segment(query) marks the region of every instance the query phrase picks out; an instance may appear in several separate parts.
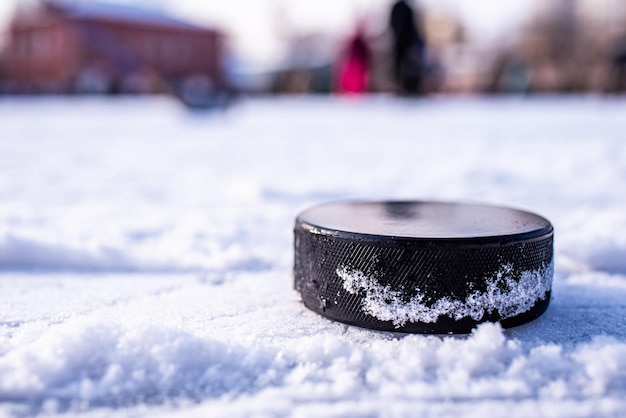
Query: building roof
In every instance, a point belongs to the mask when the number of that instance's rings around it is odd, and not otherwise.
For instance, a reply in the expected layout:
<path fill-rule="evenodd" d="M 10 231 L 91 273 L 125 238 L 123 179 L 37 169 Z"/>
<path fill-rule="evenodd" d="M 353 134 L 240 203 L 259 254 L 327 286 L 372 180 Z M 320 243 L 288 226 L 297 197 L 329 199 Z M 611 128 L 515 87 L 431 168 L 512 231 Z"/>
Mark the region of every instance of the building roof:
<path fill-rule="evenodd" d="M 75 1 L 73 2 L 63 1 L 48 2 L 49 6 L 61 12 L 68 17 L 72 19 L 85 20 L 108 20 L 147 24 L 166 28 L 192 30 L 211 30 L 207 28 L 199 26 L 171 16 L 159 10 L 135 6 L 95 1 Z"/>

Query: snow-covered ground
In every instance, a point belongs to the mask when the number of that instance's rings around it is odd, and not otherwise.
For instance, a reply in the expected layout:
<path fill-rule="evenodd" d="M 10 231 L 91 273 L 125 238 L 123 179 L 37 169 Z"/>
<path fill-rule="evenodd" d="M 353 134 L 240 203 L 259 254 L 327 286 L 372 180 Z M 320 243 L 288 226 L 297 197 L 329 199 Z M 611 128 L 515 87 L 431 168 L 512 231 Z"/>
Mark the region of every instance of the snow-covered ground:
<path fill-rule="evenodd" d="M 625 416 L 626 402 L 626 100 L 582 97 L 527 99 L 433 99 L 413 101 L 378 97 L 357 101 L 315 98 L 244 101 L 224 112 L 194 115 L 168 99 L 117 100 L 77 99 L 0 99 L 0 415 L 75 414 L 86 416 L 369 416 L 580 417 Z M 555 224 L 555 276 L 551 306 L 540 319 L 512 330 L 486 323 L 468 336 L 428 336 L 375 332 L 331 322 L 303 308 L 292 286 L 292 225 L 298 212 L 313 204 L 345 198 L 454 200 L 500 204 L 535 211 Z"/>

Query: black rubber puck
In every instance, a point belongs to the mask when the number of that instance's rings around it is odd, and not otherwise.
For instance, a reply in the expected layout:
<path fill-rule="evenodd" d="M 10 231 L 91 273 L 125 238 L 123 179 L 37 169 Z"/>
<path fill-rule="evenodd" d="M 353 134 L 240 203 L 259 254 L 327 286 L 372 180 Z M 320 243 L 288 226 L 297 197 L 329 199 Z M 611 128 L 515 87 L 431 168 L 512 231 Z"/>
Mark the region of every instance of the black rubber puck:
<path fill-rule="evenodd" d="M 518 325 L 537 318 L 548 308 L 553 274 L 553 228 L 549 221 L 535 214 L 513 209 L 486 205 L 432 202 L 395 202 L 341 202 L 316 206 L 299 214 L 295 224 L 295 289 L 300 292 L 305 306 L 328 318 L 350 324 L 373 329 L 417 333 L 468 333 L 480 322 L 500 322 L 506 327 Z"/>

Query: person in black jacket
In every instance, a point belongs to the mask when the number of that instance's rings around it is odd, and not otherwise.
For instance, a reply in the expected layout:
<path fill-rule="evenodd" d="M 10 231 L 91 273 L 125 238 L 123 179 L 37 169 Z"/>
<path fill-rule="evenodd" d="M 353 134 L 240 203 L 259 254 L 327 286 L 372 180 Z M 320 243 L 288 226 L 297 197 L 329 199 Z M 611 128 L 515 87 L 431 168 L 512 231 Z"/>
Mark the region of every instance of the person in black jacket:
<path fill-rule="evenodd" d="M 393 72 L 394 78 L 402 92 L 409 95 L 421 94 L 422 80 L 424 71 L 426 42 L 420 28 L 416 23 L 416 18 L 417 14 L 406 0 L 398 0 L 392 7 L 390 17 L 390 25 L 393 36 Z"/>

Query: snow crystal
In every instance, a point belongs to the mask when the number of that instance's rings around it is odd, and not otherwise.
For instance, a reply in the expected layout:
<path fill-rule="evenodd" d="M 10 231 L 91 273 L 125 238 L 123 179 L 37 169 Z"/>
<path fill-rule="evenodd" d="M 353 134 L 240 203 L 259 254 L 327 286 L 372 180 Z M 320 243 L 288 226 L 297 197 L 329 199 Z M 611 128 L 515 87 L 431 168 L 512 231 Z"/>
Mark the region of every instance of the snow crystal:
<path fill-rule="evenodd" d="M 392 321 L 397 328 L 409 322 L 434 323 L 443 315 L 458 320 L 465 317 L 470 317 L 477 321 L 481 320 L 485 313 L 497 311 L 502 319 L 510 318 L 527 311 L 539 300 L 546 298 L 551 287 L 553 272 L 553 263 L 540 269 L 522 272 L 518 281 L 511 275 L 513 268 L 511 264 L 504 265 L 492 276 L 481 279 L 488 285 L 485 292 L 473 291 L 463 301 L 446 296 L 429 305 L 423 303 L 424 295 L 416 288 L 417 294 L 408 300 L 404 301 L 403 292 L 394 290 L 388 285 L 382 286 L 376 279 L 356 270 L 352 270 L 344 266 L 338 267 L 336 273 L 343 281 L 343 288 L 352 294 L 365 293 L 362 300 L 363 312 L 383 321 Z"/>

